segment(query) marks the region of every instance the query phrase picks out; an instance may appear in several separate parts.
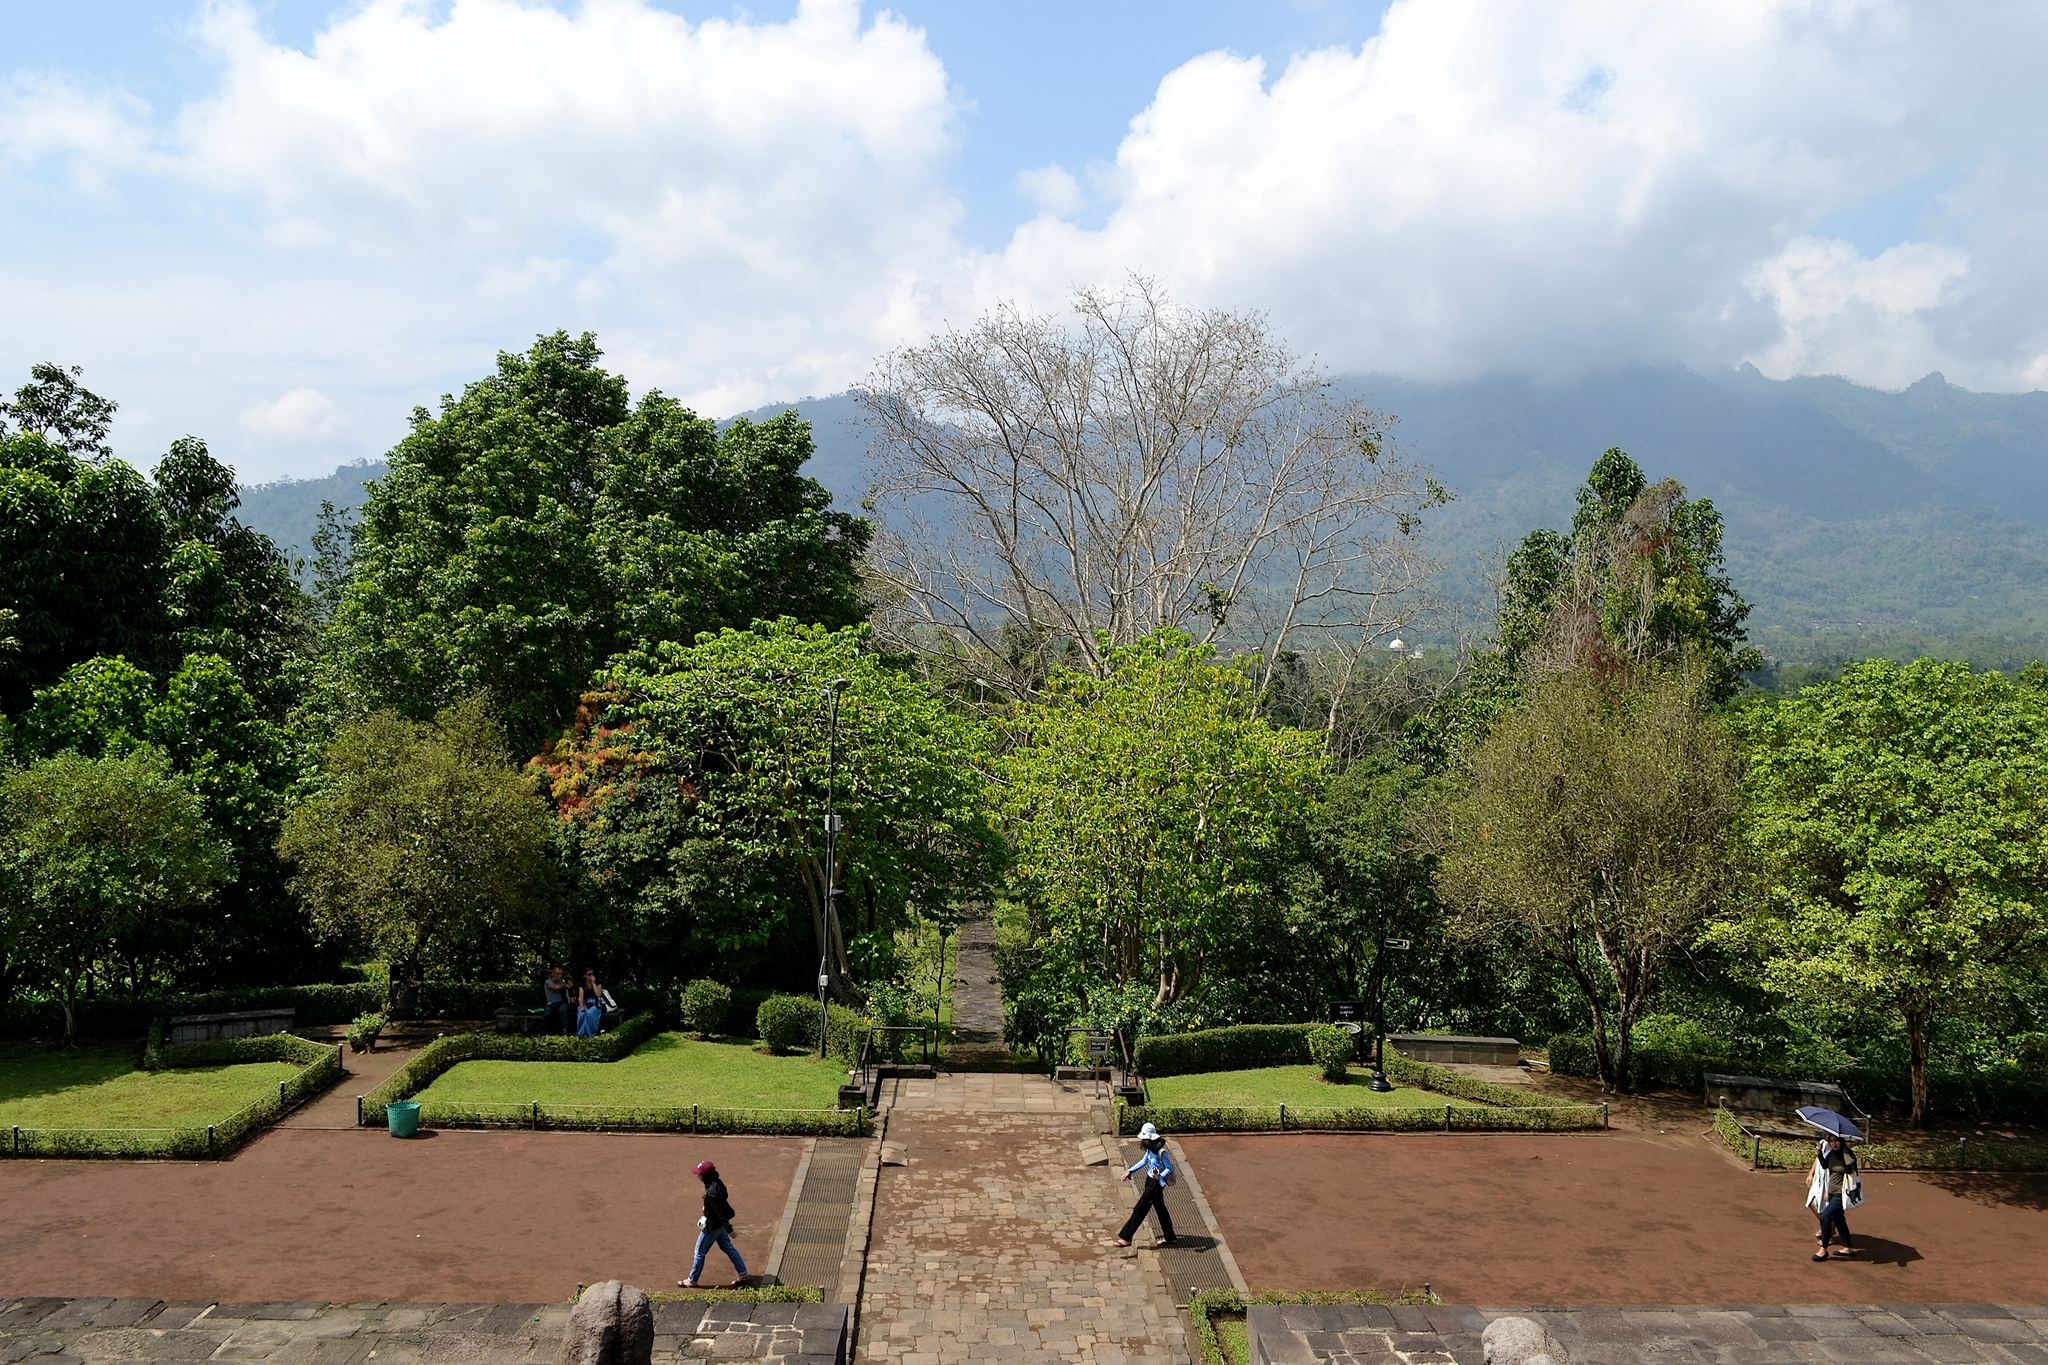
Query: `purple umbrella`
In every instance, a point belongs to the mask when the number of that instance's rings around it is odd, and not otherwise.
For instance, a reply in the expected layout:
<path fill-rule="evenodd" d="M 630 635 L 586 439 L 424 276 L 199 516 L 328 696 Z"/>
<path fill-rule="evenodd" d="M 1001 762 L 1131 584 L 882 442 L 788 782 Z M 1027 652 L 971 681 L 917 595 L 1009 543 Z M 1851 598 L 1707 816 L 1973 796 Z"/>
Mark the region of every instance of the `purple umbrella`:
<path fill-rule="evenodd" d="M 1799 1108 L 1796 1115 L 1803 1121 L 1827 1133 L 1849 1140 L 1863 1140 L 1864 1134 L 1851 1120 L 1836 1112 L 1816 1105 Z"/>

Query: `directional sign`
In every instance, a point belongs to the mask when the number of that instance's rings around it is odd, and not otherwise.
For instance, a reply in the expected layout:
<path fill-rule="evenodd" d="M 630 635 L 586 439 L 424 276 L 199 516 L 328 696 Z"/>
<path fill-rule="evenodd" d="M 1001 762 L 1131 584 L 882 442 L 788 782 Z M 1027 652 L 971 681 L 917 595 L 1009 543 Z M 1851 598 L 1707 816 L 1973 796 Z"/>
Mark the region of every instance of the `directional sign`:
<path fill-rule="evenodd" d="M 1109 1039 L 1105 1036 L 1091 1036 L 1086 1039 L 1087 1052 L 1092 1057 L 1098 1057 L 1107 1056 L 1109 1049 Z"/>
<path fill-rule="evenodd" d="M 1390 949 L 1405 951 L 1410 949 L 1410 940 L 1389 938 L 1384 941 L 1384 946 Z"/>
<path fill-rule="evenodd" d="M 1331 1003 L 1331 1022 L 1342 1023 L 1355 1023 L 1364 1021 L 1367 1017 L 1366 1002 L 1359 1000 L 1339 1000 Z"/>

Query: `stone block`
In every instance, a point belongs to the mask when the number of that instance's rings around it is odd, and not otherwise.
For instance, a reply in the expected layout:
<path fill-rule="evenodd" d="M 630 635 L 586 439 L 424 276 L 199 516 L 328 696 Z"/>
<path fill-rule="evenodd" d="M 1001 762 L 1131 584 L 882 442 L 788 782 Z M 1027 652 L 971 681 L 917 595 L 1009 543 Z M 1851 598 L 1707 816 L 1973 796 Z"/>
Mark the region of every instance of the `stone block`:
<path fill-rule="evenodd" d="M 1481 1334 L 1481 1344 L 1485 1365 L 1527 1365 L 1537 1356 L 1548 1352 L 1548 1339 L 1544 1328 L 1532 1319 L 1518 1316 L 1504 1316 L 1491 1321 Z"/>
<path fill-rule="evenodd" d="M 650 1304 L 644 1292 L 613 1279 L 590 1286 L 573 1308 L 553 1365 L 651 1365 L 654 1323 Z"/>
<path fill-rule="evenodd" d="M 1283 1315 L 1284 1306 L 1270 1305 L 1249 1305 L 1246 1311 L 1248 1344 L 1252 1365 L 1313 1365 L 1315 1358 L 1299 1334 L 1289 1326 Z"/>

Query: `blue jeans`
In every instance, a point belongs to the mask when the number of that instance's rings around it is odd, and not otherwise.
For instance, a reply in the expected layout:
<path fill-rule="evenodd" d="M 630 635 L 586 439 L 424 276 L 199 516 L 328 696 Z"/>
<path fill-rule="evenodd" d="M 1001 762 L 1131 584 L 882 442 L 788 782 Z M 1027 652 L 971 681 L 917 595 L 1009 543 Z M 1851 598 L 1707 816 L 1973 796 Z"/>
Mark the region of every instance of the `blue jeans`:
<path fill-rule="evenodd" d="M 601 1006 L 591 1005 L 583 1008 L 578 1016 L 576 1033 L 578 1037 L 593 1037 L 599 1034 L 603 1012 Z"/>
<path fill-rule="evenodd" d="M 1819 1211 L 1820 1227 L 1823 1250 L 1831 1242 L 1834 1232 L 1838 1230 L 1843 1247 L 1851 1247 L 1850 1233 L 1846 1221 L 1842 1195 L 1837 1194 L 1831 1197 Z"/>
<path fill-rule="evenodd" d="M 749 1273 L 733 1239 L 730 1225 L 722 1228 L 700 1230 L 696 1242 L 694 1257 L 688 1278 L 693 1284 L 699 1281 L 707 1255 L 712 1246 L 716 1245 L 723 1249 L 735 1268 L 736 1278 L 745 1278 Z"/>
<path fill-rule="evenodd" d="M 546 1007 L 546 1032 L 551 1035 L 571 1033 L 575 1008 L 571 1002 L 563 1000 L 549 1002 Z"/>

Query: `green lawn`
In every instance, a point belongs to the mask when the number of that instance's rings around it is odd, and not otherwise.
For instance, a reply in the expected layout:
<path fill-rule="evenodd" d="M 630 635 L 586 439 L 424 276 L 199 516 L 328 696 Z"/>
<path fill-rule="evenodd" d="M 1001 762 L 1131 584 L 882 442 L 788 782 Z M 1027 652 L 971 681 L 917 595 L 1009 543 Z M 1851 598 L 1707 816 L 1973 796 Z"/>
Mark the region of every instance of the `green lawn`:
<path fill-rule="evenodd" d="M 516 1104 L 538 1101 L 544 1106 L 596 1105 L 816 1109 L 833 1107 L 845 1069 L 807 1056 L 772 1056 L 754 1051 L 751 1042 L 699 1042 L 678 1033 L 663 1033 L 648 1040 L 628 1056 L 612 1063 L 468 1061 L 451 1068 L 415 1098 L 426 1104 Z"/>
<path fill-rule="evenodd" d="M 1366 1087 L 1366 1071 L 1353 1067 L 1343 1085 L 1322 1081 L 1317 1068 L 1309 1064 L 1248 1070 L 1202 1073 L 1145 1080 L 1148 1102 L 1158 1106 L 1233 1107 L 1290 1106 L 1332 1108 L 1454 1106 L 1471 1107 L 1470 1102 L 1415 1088 L 1402 1087 L 1380 1094 Z"/>
<path fill-rule="evenodd" d="M 148 1072 L 136 1069 L 140 1048 L 134 1043 L 91 1045 L 60 1051 L 38 1043 L 0 1043 L 0 1126 L 47 1129 L 200 1127 L 217 1123 L 276 1090 L 278 1083 L 293 1076 L 299 1069 L 288 1063 L 257 1063 Z"/>

